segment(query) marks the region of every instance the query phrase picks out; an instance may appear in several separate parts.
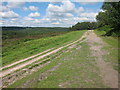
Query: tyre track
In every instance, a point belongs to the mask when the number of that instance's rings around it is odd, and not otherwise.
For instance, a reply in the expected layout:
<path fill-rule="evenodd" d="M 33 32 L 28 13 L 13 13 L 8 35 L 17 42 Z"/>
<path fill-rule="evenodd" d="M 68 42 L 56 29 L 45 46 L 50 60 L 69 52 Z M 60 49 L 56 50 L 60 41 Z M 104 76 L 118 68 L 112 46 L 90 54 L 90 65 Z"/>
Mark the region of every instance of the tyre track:
<path fill-rule="evenodd" d="M 45 57 L 55 53 L 62 49 L 71 45 L 75 44 L 75 43 L 80 41 L 87 36 L 87 32 L 85 32 L 81 38 L 71 43 L 64 46 L 58 48 L 45 54 L 31 60 L 24 63 L 22 63 L 18 65 L 16 65 L 16 66 L 9 69 L 5 70 L 1 72 L 0 73 L 0 77 L 3 77 L 13 72 L 22 68 L 35 62 L 39 60 L 44 58 Z M 34 56 L 30 56 L 33 57 L 38 56 L 36 55 Z M 12 65 L 7 65 L 10 66 L 15 64 L 10 64 Z M 25 60 L 27 59 L 22 59 Z M 30 58 L 29 56 L 28 58 Z M 47 51 L 46 50 L 46 52 L 47 52 Z M 21 59 L 21 61 L 22 61 L 22 60 Z M 18 60 L 18 62 L 19 62 L 19 61 Z"/>

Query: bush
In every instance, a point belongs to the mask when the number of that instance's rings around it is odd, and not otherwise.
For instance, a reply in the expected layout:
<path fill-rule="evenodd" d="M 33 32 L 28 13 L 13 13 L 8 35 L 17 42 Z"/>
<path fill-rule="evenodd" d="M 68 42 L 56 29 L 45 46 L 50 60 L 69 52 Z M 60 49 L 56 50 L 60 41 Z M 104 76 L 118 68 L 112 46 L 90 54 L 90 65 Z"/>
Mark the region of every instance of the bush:
<path fill-rule="evenodd" d="M 105 35 L 109 35 L 109 32 L 113 29 L 108 25 L 106 25 L 98 29 L 100 31 L 105 31 Z"/>
<path fill-rule="evenodd" d="M 120 35 L 119 31 L 116 31 L 116 33 L 113 27 L 112 29 L 110 25 L 106 25 L 100 28 L 97 29 L 100 31 L 105 31 L 105 34 L 103 34 L 107 36 L 111 36 L 115 37 L 120 36 Z"/>

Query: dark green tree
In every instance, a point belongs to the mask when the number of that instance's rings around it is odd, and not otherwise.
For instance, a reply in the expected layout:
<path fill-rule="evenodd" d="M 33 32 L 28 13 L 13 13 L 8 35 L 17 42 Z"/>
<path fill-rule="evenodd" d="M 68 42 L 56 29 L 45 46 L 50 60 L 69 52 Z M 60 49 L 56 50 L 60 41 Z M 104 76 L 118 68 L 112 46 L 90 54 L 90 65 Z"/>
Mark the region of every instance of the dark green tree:
<path fill-rule="evenodd" d="M 109 22 L 107 12 L 100 12 L 96 17 L 98 24 L 98 28 L 101 27 L 106 26 L 104 25 L 109 25 Z"/>
<path fill-rule="evenodd" d="M 73 26 L 72 26 L 71 30 L 90 30 L 98 28 L 97 27 L 97 23 L 95 22 L 78 22 L 78 23 Z"/>
<path fill-rule="evenodd" d="M 98 26 L 101 27 L 107 25 L 108 25 L 113 29 L 111 29 L 105 33 L 107 34 L 105 35 L 110 35 L 114 34 L 118 35 L 119 34 L 120 26 L 119 28 L 120 22 L 120 1 L 118 2 L 104 2 L 102 6 L 102 8 L 104 11 L 105 12 L 100 12 L 96 18 L 98 22 Z"/>

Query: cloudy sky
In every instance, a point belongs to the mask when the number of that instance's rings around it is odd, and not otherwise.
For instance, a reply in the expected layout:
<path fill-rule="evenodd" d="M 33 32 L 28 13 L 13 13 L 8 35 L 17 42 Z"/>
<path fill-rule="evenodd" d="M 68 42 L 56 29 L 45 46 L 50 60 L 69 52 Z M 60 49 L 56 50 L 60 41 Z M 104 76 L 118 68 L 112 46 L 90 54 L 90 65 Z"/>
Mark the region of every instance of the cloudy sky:
<path fill-rule="evenodd" d="M 90 21 L 95 21 L 95 16 L 102 10 L 100 9 L 103 3 L 101 2 L 95 2 L 87 3 L 81 2 L 83 3 L 77 2 L 72 2 L 68 0 L 64 1 L 60 2 L 4 2 L 0 3 L 0 17 L 3 17 L 1 18 L 0 19 L 0 26 L 27 26 L 50 27 L 68 27 L 77 23 L 77 22 Z"/>

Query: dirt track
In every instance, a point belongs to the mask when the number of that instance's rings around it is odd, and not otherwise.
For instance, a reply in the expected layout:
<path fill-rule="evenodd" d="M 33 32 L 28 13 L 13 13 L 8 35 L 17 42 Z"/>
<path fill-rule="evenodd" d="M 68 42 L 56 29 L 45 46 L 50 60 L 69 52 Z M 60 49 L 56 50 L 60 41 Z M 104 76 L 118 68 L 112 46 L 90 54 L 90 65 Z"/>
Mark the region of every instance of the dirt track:
<path fill-rule="evenodd" d="M 87 35 L 87 42 L 90 46 L 91 51 L 92 55 L 96 57 L 97 66 L 99 67 L 101 74 L 102 77 L 105 84 L 110 87 L 113 88 L 118 88 L 118 72 L 116 71 L 105 62 L 103 57 L 101 56 L 107 53 L 101 49 L 103 48 L 101 47 L 104 47 L 105 43 L 102 41 L 100 37 L 96 37 L 98 36 L 92 31 L 89 31 L 89 35 Z"/>
<path fill-rule="evenodd" d="M 47 53 L 36 58 L 32 59 L 31 60 L 17 65 L 9 69 L 5 70 L 1 72 L 0 73 L 0 77 L 3 77 L 13 72 L 22 68 L 35 62 L 47 56 L 57 52 L 62 49 L 71 45 L 72 45 L 77 42 L 80 41 L 85 37 L 86 37 L 87 33 L 86 31 L 84 34 L 80 39 L 73 42 L 64 46 L 58 48 L 52 51 L 49 50 L 53 50 L 51 49 L 44 51 L 44 53 L 48 51 L 50 51 L 50 52 Z M 25 59 L 23 59 L 17 62 L 11 64 L 4 67 L 1 68 L 3 68 L 7 67 L 12 66 L 18 63 L 29 59 L 37 56 L 38 55 L 42 54 L 40 52 L 39 54 L 29 57 Z"/>
<path fill-rule="evenodd" d="M 104 51 L 103 52 L 102 47 L 105 47 L 103 46 L 107 44 L 105 43 L 104 43 L 100 37 L 96 37 L 98 36 L 91 30 L 89 31 L 88 31 L 78 40 L 66 45 L 53 50 L 54 49 L 49 49 L 43 52 L 42 53 L 42 55 L 40 53 L 35 55 L 19 61 L 6 66 L 4 67 L 9 67 L 15 65 L 17 63 L 27 60 L 28 61 L 15 66 L 9 69 L 5 70 L 1 72 L 0 73 L 0 77 L 2 77 L 13 72 L 22 68 L 35 62 L 36 61 L 37 61 L 47 56 L 55 53 L 64 48 L 69 46 L 69 48 L 74 47 L 75 43 L 78 42 L 83 42 L 85 41 L 81 39 L 86 38 L 86 41 L 87 43 L 90 47 L 91 52 L 91 56 L 95 56 L 96 58 L 96 64 L 97 62 L 96 66 L 100 69 L 100 76 L 102 77 L 103 81 L 104 84 L 112 88 L 118 88 L 118 72 L 116 71 L 111 67 L 104 61 L 103 55 L 106 54 L 106 51 Z M 28 59 L 32 58 L 35 57 L 34 59 L 29 60 Z M 44 52 L 46 54 L 43 54 Z M 37 55 L 40 55 L 42 56 L 40 56 Z M 51 50 L 53 51 L 50 51 Z"/>
<path fill-rule="evenodd" d="M 37 54 L 26 58 L 24 59 L 22 59 L 11 64 L 5 66 L 1 68 L 0 69 L 1 70 L 5 68 L 7 68 L 15 65 L 28 60 L 33 58 L 37 56 L 45 53 L 53 49 L 52 47 L 51 49 L 49 49 L 40 53 Z"/>

